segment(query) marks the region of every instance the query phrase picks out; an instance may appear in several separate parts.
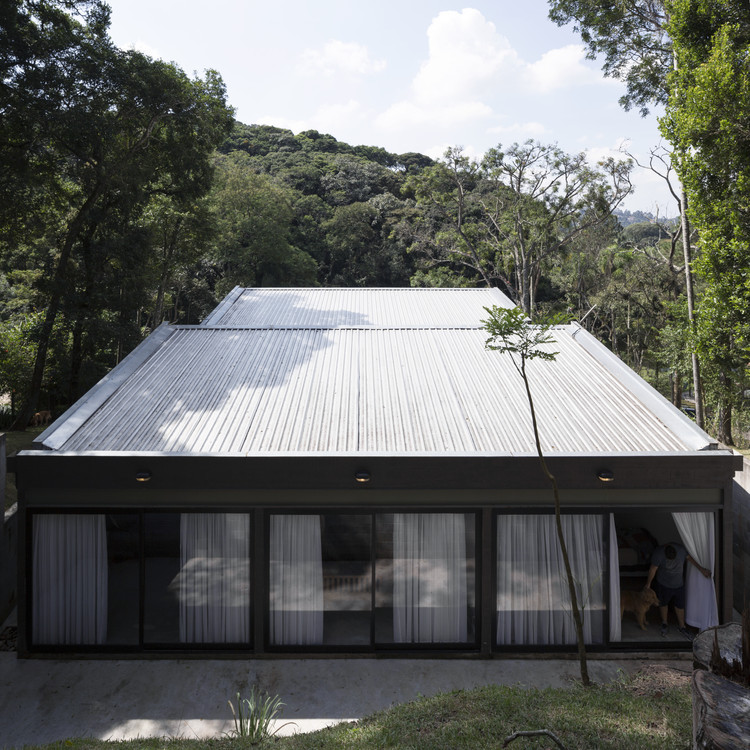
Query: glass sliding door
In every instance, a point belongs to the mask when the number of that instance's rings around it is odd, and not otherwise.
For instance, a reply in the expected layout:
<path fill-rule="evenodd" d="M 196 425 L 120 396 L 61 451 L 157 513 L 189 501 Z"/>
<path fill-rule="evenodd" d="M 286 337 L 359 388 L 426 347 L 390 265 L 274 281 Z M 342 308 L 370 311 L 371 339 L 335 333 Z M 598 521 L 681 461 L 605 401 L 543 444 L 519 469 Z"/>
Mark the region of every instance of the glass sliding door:
<path fill-rule="evenodd" d="M 324 645 L 359 647 L 371 646 L 372 580 L 371 542 L 372 530 L 372 517 L 368 514 L 323 514 L 322 519 L 322 549 L 324 618 L 323 641 Z"/>
<path fill-rule="evenodd" d="M 147 513 L 144 518 L 145 540 L 144 644 L 249 644 L 251 640 L 250 533 L 250 516 L 242 513 Z"/>
<path fill-rule="evenodd" d="M 144 517 L 144 543 L 145 555 L 143 633 L 143 641 L 145 645 L 158 644 L 176 644 L 180 642 L 179 614 L 180 610 L 178 578 L 180 571 L 180 513 L 147 513 Z"/>
<path fill-rule="evenodd" d="M 104 514 L 37 514 L 32 517 L 32 644 L 37 645 L 91 645 L 104 644 L 107 639 L 108 617 L 108 569 L 106 520 Z"/>
<path fill-rule="evenodd" d="M 497 521 L 497 645 L 547 645 L 576 643 L 576 637 L 569 592 L 554 515 L 499 515 Z M 588 644 L 604 643 L 606 552 L 603 515 L 564 515 L 562 519 L 563 532 L 570 560 L 579 607 L 583 609 L 584 640 Z"/>
<path fill-rule="evenodd" d="M 119 513 L 106 516 L 108 571 L 108 625 L 107 644 L 117 645 L 138 646 L 140 640 L 140 519 L 138 514 L 127 514 Z"/>
<path fill-rule="evenodd" d="M 475 641 L 475 515 L 470 513 L 397 513 L 377 515 L 378 531 L 376 640 L 380 643 L 407 644 L 449 644 L 469 643 Z"/>
<path fill-rule="evenodd" d="M 249 643 L 250 636 L 250 515 L 239 513 L 182 513 L 180 519 L 180 569 L 177 579 L 179 590 L 180 611 L 179 615 L 180 641 L 186 643 Z"/>
<path fill-rule="evenodd" d="M 275 514 L 270 517 L 270 535 L 269 544 L 270 562 L 269 579 L 270 643 L 274 645 L 320 645 L 323 641 L 323 575 L 320 515 L 287 515 Z"/>

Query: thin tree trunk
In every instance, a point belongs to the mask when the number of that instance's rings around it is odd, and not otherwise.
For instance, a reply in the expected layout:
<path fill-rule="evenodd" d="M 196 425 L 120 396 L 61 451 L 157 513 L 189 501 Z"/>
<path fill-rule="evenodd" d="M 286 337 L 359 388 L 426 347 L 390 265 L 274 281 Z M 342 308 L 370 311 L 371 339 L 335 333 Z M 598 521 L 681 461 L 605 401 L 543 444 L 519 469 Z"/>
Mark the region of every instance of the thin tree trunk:
<path fill-rule="evenodd" d="M 692 258 L 689 220 L 687 214 L 687 197 L 684 187 L 681 186 L 680 205 L 686 288 L 686 293 L 688 308 L 688 316 L 691 332 L 695 337 L 696 329 L 696 323 L 694 309 L 694 297 L 691 264 Z M 692 374 L 695 403 L 696 423 L 700 428 L 704 428 L 705 419 L 703 403 L 699 361 L 696 351 L 691 347 Z"/>
<path fill-rule="evenodd" d="M 719 376 L 721 387 L 719 397 L 717 420 L 717 437 L 720 442 L 728 446 L 734 446 L 732 435 L 732 414 L 731 391 L 732 383 L 730 379 L 723 371 Z"/>
<path fill-rule="evenodd" d="M 688 305 L 688 316 L 691 333 L 694 341 L 697 330 L 694 309 L 694 300 L 691 264 L 692 260 L 692 253 L 690 235 L 690 228 L 688 216 L 688 203 L 687 194 L 681 180 L 679 201 L 684 259 L 686 287 L 686 293 Z M 703 429 L 705 423 L 699 362 L 696 350 L 691 346 L 691 358 L 696 416 L 696 424 Z M 673 52 L 673 69 L 678 72 L 679 67 L 677 56 Z"/>
<path fill-rule="evenodd" d="M 672 404 L 678 408 L 681 408 L 682 404 L 682 381 L 679 373 L 675 372 L 672 375 Z"/>
<path fill-rule="evenodd" d="M 611 312 L 611 328 L 612 334 L 611 338 L 612 344 L 612 350 L 614 354 L 618 355 L 618 342 L 616 325 L 615 314 L 613 309 Z"/>
<path fill-rule="evenodd" d="M 576 590 L 566 543 L 564 537 L 561 518 L 561 505 L 559 495 L 559 490 L 555 476 L 549 471 L 541 446 L 533 400 L 526 372 L 525 362 L 522 358 L 521 365 L 521 373 L 524 383 L 530 408 L 537 452 L 544 473 L 552 484 L 554 499 L 555 514 L 557 533 L 563 559 L 571 602 L 571 606 L 576 633 L 581 677 L 582 682 L 585 687 L 589 687 L 591 683 L 587 667 L 587 658 L 584 639 L 582 618 L 578 605 Z"/>
<path fill-rule="evenodd" d="M 83 360 L 83 322 L 80 310 L 74 325 L 73 329 L 70 360 L 70 368 L 71 372 L 69 386 L 68 403 L 73 403 L 80 397 L 80 379 Z"/>

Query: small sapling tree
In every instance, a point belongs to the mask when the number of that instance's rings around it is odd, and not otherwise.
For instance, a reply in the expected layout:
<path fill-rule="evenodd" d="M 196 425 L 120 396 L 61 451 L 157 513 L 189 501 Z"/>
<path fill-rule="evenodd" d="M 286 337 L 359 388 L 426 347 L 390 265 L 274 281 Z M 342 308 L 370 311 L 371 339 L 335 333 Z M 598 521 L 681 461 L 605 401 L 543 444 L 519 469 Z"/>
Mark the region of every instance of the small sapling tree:
<path fill-rule="evenodd" d="M 553 490 L 557 534 L 564 563 L 577 641 L 582 684 L 587 687 L 591 685 L 587 667 L 586 652 L 583 633 L 583 623 L 567 548 L 562 528 L 561 509 L 558 484 L 548 466 L 542 449 L 534 403 L 527 372 L 527 363 L 534 359 L 553 361 L 557 354 L 546 346 L 554 341 L 549 329 L 568 322 L 559 316 L 531 322 L 520 308 L 506 309 L 495 306 L 485 309 L 490 317 L 482 322 L 489 336 L 485 344 L 486 349 L 508 354 L 524 384 L 531 415 L 534 436 L 537 452 L 543 472 L 550 482 Z"/>

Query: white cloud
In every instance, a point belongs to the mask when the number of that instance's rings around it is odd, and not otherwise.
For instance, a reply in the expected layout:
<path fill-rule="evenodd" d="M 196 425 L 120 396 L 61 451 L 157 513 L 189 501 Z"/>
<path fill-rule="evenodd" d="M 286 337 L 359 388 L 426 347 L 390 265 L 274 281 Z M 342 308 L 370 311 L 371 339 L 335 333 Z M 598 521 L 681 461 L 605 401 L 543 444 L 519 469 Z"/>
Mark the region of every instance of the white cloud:
<path fill-rule="evenodd" d="M 454 103 L 436 104 L 428 106 L 412 101 L 403 101 L 394 104 L 376 118 L 377 125 L 385 130 L 393 131 L 397 130 L 434 125 L 438 123 L 443 126 L 454 126 L 490 117 L 493 109 L 480 101 L 459 101 Z"/>
<path fill-rule="evenodd" d="M 140 52 L 154 59 L 163 59 L 162 55 L 158 50 L 142 40 L 137 40 L 136 42 L 132 43 L 128 46 L 128 49 Z"/>
<path fill-rule="evenodd" d="M 537 61 L 526 66 L 526 77 L 530 86 L 539 93 L 544 93 L 582 85 L 599 84 L 607 81 L 600 72 L 584 65 L 585 50 L 582 45 L 573 44 L 547 52 Z"/>
<path fill-rule="evenodd" d="M 368 50 L 365 46 L 352 42 L 345 42 L 337 40 L 331 40 L 321 49 L 306 49 L 301 55 L 297 70 L 305 75 L 330 77 L 341 74 L 352 75 L 362 75 L 380 72 L 386 68 L 386 61 L 371 58 Z"/>
<path fill-rule="evenodd" d="M 535 139 L 539 138 L 547 133 L 547 129 L 542 123 L 532 121 L 522 123 L 516 122 L 510 125 L 501 125 L 490 128 L 487 132 L 494 135 L 524 141 L 530 138 Z"/>
<path fill-rule="evenodd" d="M 428 28 L 428 55 L 412 82 L 412 96 L 408 99 L 394 103 L 377 117 L 376 125 L 389 132 L 418 127 L 433 126 L 450 127 L 484 120 L 492 115 L 492 108 L 485 100 L 495 94 L 493 81 L 503 70 L 509 73 L 517 66 L 517 56 L 506 39 L 498 34 L 494 25 L 475 9 L 465 9 L 460 12 L 447 10 L 438 14 Z"/>
<path fill-rule="evenodd" d="M 487 87 L 496 84 L 501 77 L 513 75 L 522 63 L 506 38 L 497 33 L 496 27 L 477 10 L 469 8 L 461 12 L 451 11 L 440 12 L 433 20 L 427 32 L 428 40 L 428 58 L 422 65 L 413 82 L 413 89 L 416 100 L 424 104 L 460 100 L 488 93 Z"/>
<path fill-rule="evenodd" d="M 585 51 L 581 45 L 572 45 L 548 51 L 538 61 L 531 63 L 524 61 L 510 43 L 479 10 L 467 7 L 461 11 L 444 11 L 434 17 L 427 31 L 428 54 L 412 81 L 412 96 L 394 103 L 378 116 L 375 125 L 389 132 L 418 127 L 447 127 L 473 124 L 481 127 L 496 114 L 499 106 L 508 107 L 512 97 L 522 97 L 528 94 L 548 94 L 562 89 L 602 82 L 603 78 L 599 72 L 585 65 Z M 541 122 L 517 122 L 490 128 L 484 132 L 515 139 L 537 138 L 547 133 L 547 129 Z"/>

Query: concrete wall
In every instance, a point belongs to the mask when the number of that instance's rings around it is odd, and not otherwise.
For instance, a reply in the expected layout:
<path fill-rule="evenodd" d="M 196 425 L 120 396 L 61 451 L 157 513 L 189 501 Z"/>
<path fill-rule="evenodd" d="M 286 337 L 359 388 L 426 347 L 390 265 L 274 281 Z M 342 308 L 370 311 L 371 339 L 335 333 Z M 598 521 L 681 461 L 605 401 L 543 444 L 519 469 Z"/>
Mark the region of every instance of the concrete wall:
<path fill-rule="evenodd" d="M 3 525 L 0 535 L 0 625 L 5 621 L 15 605 L 16 597 L 17 543 L 17 505 L 14 505 L 10 510 L 4 513 Z M 5 435 L 0 433 L 0 507 L 5 509 L 6 457 L 6 448 Z"/>
<path fill-rule="evenodd" d="M 745 457 L 742 471 L 736 473 L 733 488 L 733 598 L 734 608 L 741 613 L 745 606 L 750 606 L 750 461 Z"/>

